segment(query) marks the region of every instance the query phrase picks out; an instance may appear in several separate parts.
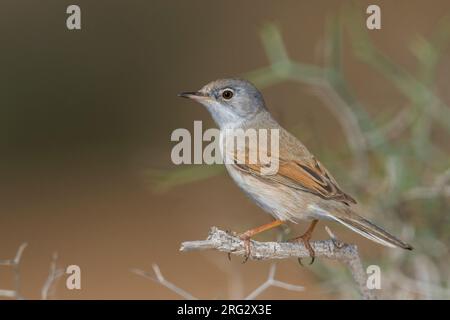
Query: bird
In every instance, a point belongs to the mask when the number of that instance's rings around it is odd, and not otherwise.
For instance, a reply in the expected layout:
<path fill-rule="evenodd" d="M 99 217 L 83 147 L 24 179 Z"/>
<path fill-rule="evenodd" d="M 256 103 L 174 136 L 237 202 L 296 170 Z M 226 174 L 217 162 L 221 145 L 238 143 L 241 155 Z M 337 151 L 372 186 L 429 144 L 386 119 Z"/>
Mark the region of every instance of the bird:
<path fill-rule="evenodd" d="M 239 236 L 245 243 L 246 253 L 245 262 L 251 253 L 251 238 L 260 233 L 287 223 L 310 222 L 309 226 L 304 234 L 291 240 L 303 243 L 314 263 L 315 254 L 310 242 L 312 234 L 319 220 L 337 222 L 357 233 L 375 242 L 388 247 L 397 247 L 409 250 L 414 249 L 411 245 L 399 239 L 359 214 L 361 210 L 354 198 L 342 190 L 335 179 L 325 167 L 300 141 L 281 126 L 272 116 L 268 109 L 261 93 L 251 82 L 242 79 L 231 78 L 212 81 L 196 91 L 178 93 L 178 96 L 190 99 L 206 107 L 220 130 L 221 147 L 231 131 L 238 129 L 247 130 L 276 130 L 278 134 L 278 152 L 270 155 L 278 161 L 277 171 L 268 173 L 262 171 L 265 165 L 260 161 L 248 161 L 253 151 L 247 147 L 222 151 L 226 169 L 236 184 L 258 205 L 275 219 L 264 225 L 243 232 Z M 237 158 L 246 160 L 238 162 Z"/>

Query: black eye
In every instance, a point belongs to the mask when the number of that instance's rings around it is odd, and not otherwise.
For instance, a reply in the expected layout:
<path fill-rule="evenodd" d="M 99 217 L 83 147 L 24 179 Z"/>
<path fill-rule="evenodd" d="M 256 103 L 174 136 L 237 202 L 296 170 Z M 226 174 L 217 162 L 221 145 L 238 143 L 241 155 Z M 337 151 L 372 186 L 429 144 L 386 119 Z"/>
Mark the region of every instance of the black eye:
<path fill-rule="evenodd" d="M 227 89 L 222 92 L 222 97 L 226 100 L 230 100 L 233 96 L 234 94 L 232 90 Z"/>

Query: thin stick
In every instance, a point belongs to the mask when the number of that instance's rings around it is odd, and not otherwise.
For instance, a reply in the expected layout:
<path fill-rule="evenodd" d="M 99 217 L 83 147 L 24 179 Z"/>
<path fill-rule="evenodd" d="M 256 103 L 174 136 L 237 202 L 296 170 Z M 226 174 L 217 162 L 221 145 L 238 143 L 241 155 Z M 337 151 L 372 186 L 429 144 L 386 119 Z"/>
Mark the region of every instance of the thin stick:
<path fill-rule="evenodd" d="M 367 277 L 361 262 L 356 245 L 341 242 L 333 235 L 331 240 L 312 241 L 311 245 L 315 253 L 316 258 L 323 257 L 330 259 L 337 260 L 341 262 L 350 269 L 353 278 L 357 284 L 360 292 L 363 299 L 376 299 L 374 292 L 367 288 Z M 188 241 L 181 244 L 180 251 L 184 252 L 191 251 L 212 249 L 240 256 L 246 255 L 245 242 L 238 237 L 214 227 L 210 231 L 208 238 L 206 240 Z M 294 258 L 305 258 L 310 256 L 309 252 L 302 243 L 278 242 L 260 242 L 251 240 L 251 254 L 249 258 L 253 260 L 266 260 Z"/>
<path fill-rule="evenodd" d="M 154 275 L 152 275 L 149 273 L 145 271 L 138 269 L 132 269 L 131 271 L 136 274 L 143 277 L 151 280 L 161 284 L 162 285 L 172 291 L 184 298 L 188 300 L 197 300 L 197 298 L 188 292 L 180 288 L 171 282 L 165 279 L 158 265 L 153 263 L 152 267 Z"/>

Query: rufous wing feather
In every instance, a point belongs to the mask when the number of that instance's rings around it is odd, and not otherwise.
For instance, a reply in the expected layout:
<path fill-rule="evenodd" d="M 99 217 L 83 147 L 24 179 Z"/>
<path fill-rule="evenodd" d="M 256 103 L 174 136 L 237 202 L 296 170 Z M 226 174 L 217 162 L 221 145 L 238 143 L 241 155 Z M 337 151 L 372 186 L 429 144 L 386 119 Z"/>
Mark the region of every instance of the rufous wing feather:
<path fill-rule="evenodd" d="M 316 195 L 324 199 L 339 201 L 348 205 L 351 203 L 356 204 L 356 201 L 350 196 L 342 191 L 335 180 L 327 170 L 312 156 L 308 159 L 296 160 L 289 160 L 279 159 L 279 168 L 277 173 L 268 175 L 261 174 L 261 164 L 257 162 L 253 164 L 248 161 L 247 155 L 244 163 L 235 162 L 236 168 L 266 180 L 282 184 L 286 186 Z"/>

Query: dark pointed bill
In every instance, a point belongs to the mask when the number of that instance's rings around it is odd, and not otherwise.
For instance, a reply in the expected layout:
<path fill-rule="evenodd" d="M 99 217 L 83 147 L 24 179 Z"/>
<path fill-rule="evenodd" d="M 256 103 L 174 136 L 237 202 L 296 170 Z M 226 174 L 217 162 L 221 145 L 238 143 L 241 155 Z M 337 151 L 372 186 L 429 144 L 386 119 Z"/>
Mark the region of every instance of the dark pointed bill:
<path fill-rule="evenodd" d="M 182 92 L 177 95 L 180 97 L 182 97 L 190 99 L 198 99 L 207 97 L 202 93 L 200 92 Z"/>

